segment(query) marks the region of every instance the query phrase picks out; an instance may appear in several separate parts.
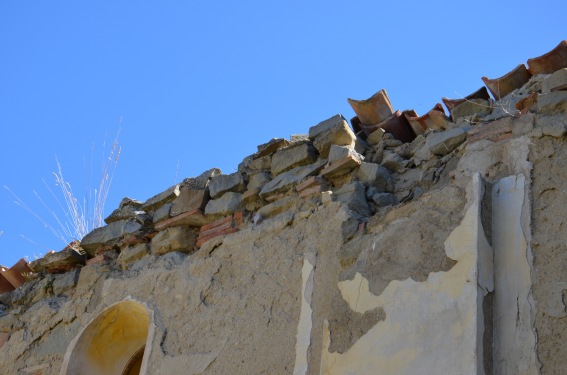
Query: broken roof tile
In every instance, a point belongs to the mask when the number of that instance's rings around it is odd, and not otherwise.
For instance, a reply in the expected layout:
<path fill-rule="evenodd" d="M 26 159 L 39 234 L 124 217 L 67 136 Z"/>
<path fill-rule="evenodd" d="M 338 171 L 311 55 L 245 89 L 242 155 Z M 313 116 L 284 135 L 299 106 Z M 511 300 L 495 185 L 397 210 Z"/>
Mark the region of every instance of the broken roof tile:
<path fill-rule="evenodd" d="M 513 70 L 498 78 L 490 79 L 485 76 L 481 78 L 496 100 L 499 100 L 507 95 L 514 90 L 522 87 L 526 83 L 528 82 L 532 74 L 528 70 L 523 63 L 514 68 Z"/>
<path fill-rule="evenodd" d="M 553 49 L 545 54 L 535 58 L 528 59 L 529 72 L 533 75 L 540 74 L 549 74 L 553 73 L 558 70 L 567 67 L 567 40 L 563 40 Z"/>
<path fill-rule="evenodd" d="M 368 125 L 375 125 L 385 120 L 394 113 L 390 100 L 385 89 L 382 89 L 371 97 L 365 100 L 355 100 L 350 98 L 346 99 L 362 123 Z"/>

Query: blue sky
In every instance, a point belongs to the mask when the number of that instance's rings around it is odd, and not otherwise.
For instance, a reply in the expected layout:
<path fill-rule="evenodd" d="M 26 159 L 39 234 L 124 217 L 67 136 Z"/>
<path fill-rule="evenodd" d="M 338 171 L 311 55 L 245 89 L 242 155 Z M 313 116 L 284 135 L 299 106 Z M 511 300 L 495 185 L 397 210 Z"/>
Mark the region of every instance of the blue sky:
<path fill-rule="evenodd" d="M 256 151 L 256 146 L 273 138 L 306 133 L 309 127 L 340 112 L 349 119 L 354 115 L 346 98 L 364 99 L 385 87 L 395 109 L 414 109 L 422 115 L 444 97 L 466 96 L 483 85 L 480 77 L 498 78 L 529 58 L 545 53 L 567 38 L 567 3 L 562 0 L 481 2 L 441 2 L 404 1 L 389 2 L 369 1 L 226 1 L 206 2 L 184 1 L 101 1 L 93 2 L 49 1 L 2 1 L 0 7 L 0 186 L 7 186 L 46 220 L 50 216 L 33 194 L 34 188 L 50 207 L 56 208 L 42 180 L 53 186 L 56 156 L 77 196 L 82 196 L 88 182 L 92 147 L 94 143 L 93 174 L 97 177 L 104 157 L 103 141 L 107 152 L 120 125 L 119 141 L 122 150 L 106 206 L 108 215 L 125 196 L 144 201 L 179 181 L 215 166 L 231 174 L 244 157 Z M 34 257 L 51 249 L 60 250 L 66 245 L 46 230 L 40 222 L 16 204 L 7 189 L 0 190 L 0 264 L 10 266 L 22 256 Z"/>

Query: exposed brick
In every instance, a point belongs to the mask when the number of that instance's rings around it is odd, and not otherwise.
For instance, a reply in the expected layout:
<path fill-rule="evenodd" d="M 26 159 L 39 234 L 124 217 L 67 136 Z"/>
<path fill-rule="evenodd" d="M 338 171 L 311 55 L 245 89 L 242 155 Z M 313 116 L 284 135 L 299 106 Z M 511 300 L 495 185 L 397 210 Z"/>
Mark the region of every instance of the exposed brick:
<path fill-rule="evenodd" d="M 485 139 L 490 140 L 495 142 L 499 140 L 502 140 L 501 136 L 507 133 L 512 133 L 512 120 L 508 117 L 488 123 L 482 124 L 477 125 L 468 131 L 467 139 L 469 143 L 475 142 L 479 140 Z"/>
<path fill-rule="evenodd" d="M 211 219 L 204 215 L 200 209 L 196 209 L 194 210 L 185 212 L 181 214 L 170 219 L 165 220 L 155 225 L 155 229 L 160 231 L 173 226 L 185 225 L 199 227 L 210 222 Z"/>
<path fill-rule="evenodd" d="M 230 215 L 223 218 L 208 224 L 201 226 L 200 231 L 201 233 L 217 227 L 222 225 L 227 222 L 231 222 L 233 219 L 233 215 Z"/>
<path fill-rule="evenodd" d="M 231 220 L 232 221 L 227 221 L 221 225 L 210 228 L 207 230 L 201 230 L 199 234 L 199 238 L 208 236 L 215 233 L 219 232 L 228 228 L 233 227 L 233 221 Z"/>

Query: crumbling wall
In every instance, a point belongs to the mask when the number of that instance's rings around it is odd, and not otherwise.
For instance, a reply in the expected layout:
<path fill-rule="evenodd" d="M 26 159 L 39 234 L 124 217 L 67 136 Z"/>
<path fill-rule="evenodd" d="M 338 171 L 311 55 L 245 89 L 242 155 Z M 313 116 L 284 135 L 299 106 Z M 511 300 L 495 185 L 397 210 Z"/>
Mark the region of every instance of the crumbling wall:
<path fill-rule="evenodd" d="M 386 119 L 377 124 L 364 123 L 367 101 L 351 101 L 366 108 L 349 123 L 339 114 L 309 128 L 309 134 L 268 141 L 241 162 L 237 172 L 226 175 L 214 167 L 142 202 L 127 197 L 106 220 L 107 225 L 92 232 L 82 240 L 26 266 L 32 271 L 24 274 L 15 267 L 0 272 L 5 279 L 0 300 L 0 374 L 74 374 L 82 364 L 94 363 L 89 339 L 103 348 L 105 335 L 97 335 L 98 323 L 118 306 L 134 306 L 131 311 L 149 320 L 145 347 L 139 348 L 146 330 L 125 321 L 108 332 L 136 326 L 136 338 L 117 362 L 100 367 L 117 373 L 138 366 L 140 374 L 397 374 L 447 373 L 472 374 L 565 374 L 567 290 L 563 200 L 564 196 L 567 123 L 567 68 L 552 74 L 536 74 L 514 89 L 493 94 L 498 100 L 489 99 L 487 91 L 461 101 L 448 100 L 449 118 L 440 105 L 421 118 L 413 111 L 393 111 L 384 89 L 370 99 L 379 98 Z M 393 125 L 408 122 L 403 134 Z"/>

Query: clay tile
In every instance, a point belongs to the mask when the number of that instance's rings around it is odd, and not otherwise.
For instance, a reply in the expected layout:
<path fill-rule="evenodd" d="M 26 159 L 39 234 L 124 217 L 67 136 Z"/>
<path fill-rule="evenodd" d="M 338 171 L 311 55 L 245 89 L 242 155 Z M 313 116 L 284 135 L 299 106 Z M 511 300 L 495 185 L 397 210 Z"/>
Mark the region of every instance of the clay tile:
<path fill-rule="evenodd" d="M 482 77 L 482 79 L 496 100 L 499 100 L 507 95 L 514 90 L 522 87 L 530 79 L 531 75 L 524 64 L 521 64 L 500 78 L 490 79 L 486 77 Z"/>
<path fill-rule="evenodd" d="M 379 128 L 383 129 L 385 133 L 389 133 L 393 135 L 393 137 L 405 143 L 413 141 L 416 136 L 410 125 L 405 117 L 401 111 L 397 110 L 394 114 L 387 119 L 380 123 L 373 126 L 363 125 L 363 131 L 368 135 L 369 135 Z"/>
<path fill-rule="evenodd" d="M 528 63 L 529 71 L 532 75 L 541 74 L 549 74 L 553 73 L 558 70 L 567 67 L 567 40 L 563 40 L 553 49 L 545 54 L 535 58 L 528 59 Z"/>
<path fill-rule="evenodd" d="M 452 109 L 467 100 L 478 99 L 489 100 L 490 96 L 485 86 L 482 86 L 481 88 L 469 95 L 463 98 L 457 99 L 452 99 L 444 97 L 443 96 L 442 100 L 451 115 Z"/>
<path fill-rule="evenodd" d="M 446 129 L 446 125 L 449 120 L 445 113 L 443 106 L 438 102 L 429 112 L 424 115 L 420 117 L 417 114 L 414 110 L 408 110 L 403 112 L 403 114 L 406 119 L 411 127 L 413 131 L 416 135 L 420 135 L 424 133 L 427 129 L 442 130 Z"/>
<path fill-rule="evenodd" d="M 356 100 L 348 98 L 347 100 L 362 123 L 368 125 L 375 125 L 389 118 L 393 113 L 393 109 L 385 89 L 382 89 L 367 100 Z"/>

